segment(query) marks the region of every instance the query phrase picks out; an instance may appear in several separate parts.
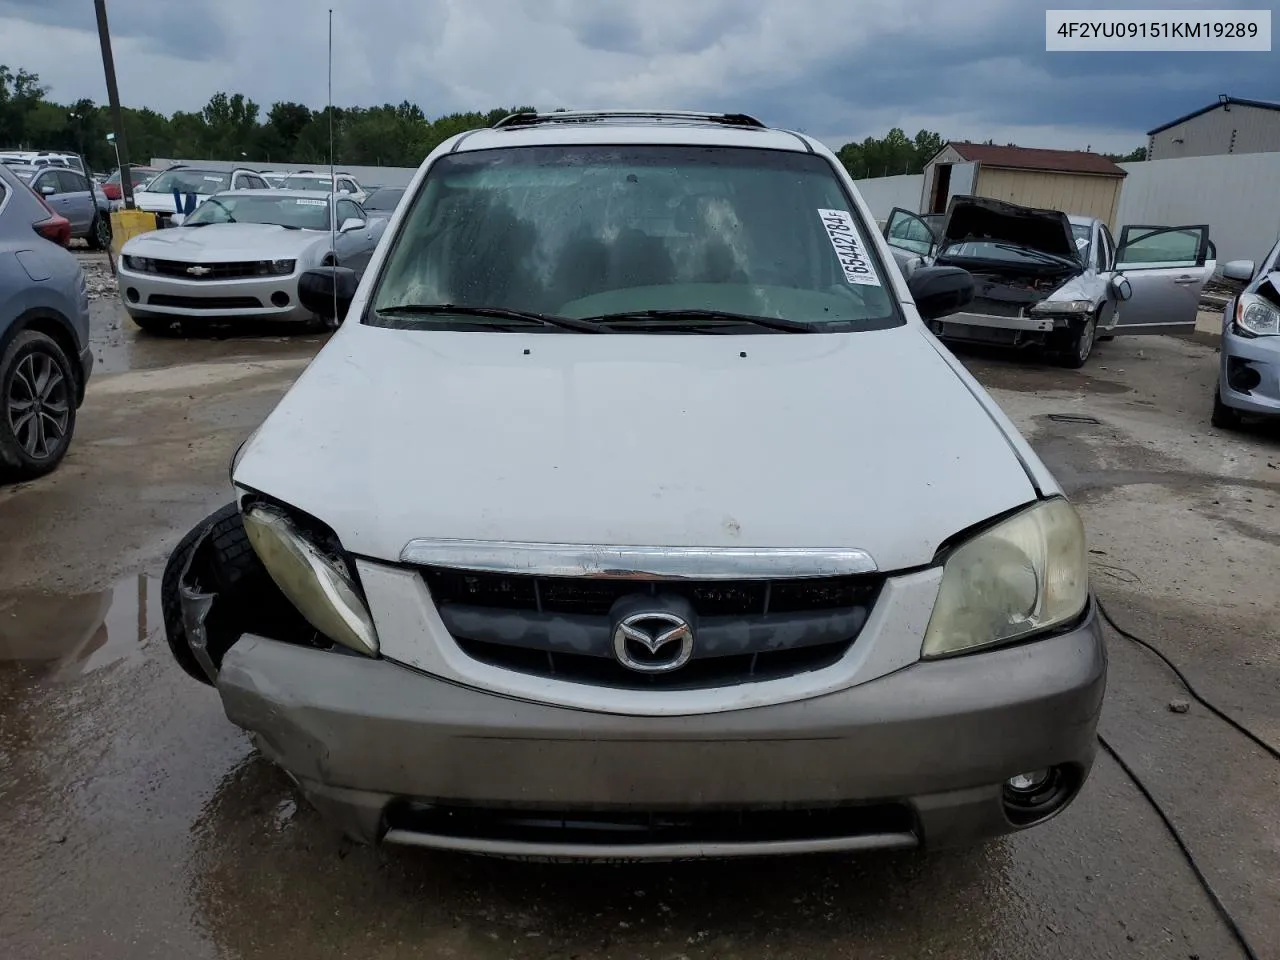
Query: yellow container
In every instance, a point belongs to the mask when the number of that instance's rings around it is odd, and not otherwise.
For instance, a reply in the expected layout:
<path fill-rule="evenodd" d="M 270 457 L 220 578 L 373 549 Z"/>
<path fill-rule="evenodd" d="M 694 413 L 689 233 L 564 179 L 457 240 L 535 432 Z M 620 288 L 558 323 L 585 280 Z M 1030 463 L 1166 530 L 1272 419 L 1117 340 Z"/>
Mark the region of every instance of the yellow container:
<path fill-rule="evenodd" d="M 155 214 L 143 211 L 122 209 L 111 213 L 110 218 L 112 230 L 112 239 L 110 251 L 110 257 L 113 274 L 122 247 L 129 239 L 140 234 L 155 230 L 157 226 Z"/>

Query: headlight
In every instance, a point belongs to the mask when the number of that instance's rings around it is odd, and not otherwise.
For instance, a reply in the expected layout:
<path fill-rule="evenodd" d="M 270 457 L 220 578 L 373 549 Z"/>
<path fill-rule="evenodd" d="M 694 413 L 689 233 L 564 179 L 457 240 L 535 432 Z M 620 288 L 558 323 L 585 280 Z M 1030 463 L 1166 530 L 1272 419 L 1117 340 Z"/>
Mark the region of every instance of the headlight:
<path fill-rule="evenodd" d="M 1092 302 L 1088 300 L 1046 300 L 1032 306 L 1032 312 L 1045 313 L 1070 314 L 1088 313 L 1092 311 Z"/>
<path fill-rule="evenodd" d="M 1088 600 L 1088 567 L 1083 526 L 1074 508 L 1063 499 L 1051 499 L 1037 504 L 989 528 L 954 550 L 945 561 L 942 582 L 921 651 L 924 657 L 942 656 L 1001 643 L 1072 621 L 1083 611 Z"/>
<path fill-rule="evenodd" d="M 296 264 L 296 260 L 292 259 L 278 259 L 280 260 L 262 261 L 259 268 L 261 273 L 265 275 L 287 275 L 292 273 Z"/>
<path fill-rule="evenodd" d="M 256 503 L 244 513 L 243 520 L 250 544 L 281 591 L 315 629 L 332 640 L 360 653 L 376 657 L 379 647 L 377 634 L 370 614 L 344 565 L 311 543 L 280 508 Z"/>
<path fill-rule="evenodd" d="M 149 258 L 131 256 L 125 255 L 123 259 L 126 268 L 140 272 L 151 272 L 154 268 L 154 264 L 153 260 Z"/>
<path fill-rule="evenodd" d="M 1280 309 L 1269 301 L 1255 294 L 1244 293 L 1238 296 L 1235 321 L 1236 332 L 1248 337 L 1280 335 Z"/>

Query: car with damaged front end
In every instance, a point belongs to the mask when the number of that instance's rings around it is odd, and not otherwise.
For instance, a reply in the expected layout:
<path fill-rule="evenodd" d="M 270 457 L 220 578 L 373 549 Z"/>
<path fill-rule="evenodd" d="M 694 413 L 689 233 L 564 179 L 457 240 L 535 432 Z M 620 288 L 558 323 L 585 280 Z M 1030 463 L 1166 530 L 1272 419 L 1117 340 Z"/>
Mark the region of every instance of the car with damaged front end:
<path fill-rule="evenodd" d="M 1046 822 L 1076 797 L 1093 762 L 1107 660 L 1090 593 L 1082 523 L 1057 484 L 1005 415 L 924 325 L 969 301 L 973 279 L 955 267 L 921 267 L 904 280 L 847 173 L 821 142 L 737 114 L 529 113 L 447 140 L 424 161 L 362 280 L 340 266 L 307 271 L 298 287 L 305 303 L 343 318 L 338 331 L 232 460 L 233 503 L 193 529 L 170 557 L 163 588 L 167 637 L 181 666 L 218 690 L 226 713 L 350 837 L 505 856 L 652 860 L 961 844 Z"/>
<path fill-rule="evenodd" d="M 1028 207 L 986 197 L 955 196 L 942 223 L 896 207 L 882 229 L 900 270 L 908 277 L 918 264 L 961 266 L 974 274 L 975 300 L 963 311 L 931 323 L 932 331 L 945 340 L 1045 349 L 1063 366 L 1078 368 L 1086 364 L 1097 342 L 1120 334 L 1190 332 L 1194 328 L 1201 290 L 1217 265 L 1206 225 L 1174 227 L 1139 225 L 1123 226 L 1118 245 L 1105 222 L 1098 218 Z"/>
<path fill-rule="evenodd" d="M 1226 304 L 1223 314 L 1218 379 L 1214 389 L 1212 424 L 1223 429 L 1238 429 L 1248 417 L 1273 421 L 1280 416 L 1280 243 L 1279 239 L 1259 264 L 1249 260 L 1229 261 L 1223 268 L 1224 277 L 1244 284 L 1243 289 Z"/>

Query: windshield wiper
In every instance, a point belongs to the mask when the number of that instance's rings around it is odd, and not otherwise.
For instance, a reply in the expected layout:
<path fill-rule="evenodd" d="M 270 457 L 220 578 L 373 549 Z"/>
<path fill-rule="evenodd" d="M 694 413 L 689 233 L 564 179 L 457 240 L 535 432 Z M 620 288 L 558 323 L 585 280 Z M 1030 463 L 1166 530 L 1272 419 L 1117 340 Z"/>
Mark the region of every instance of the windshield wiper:
<path fill-rule="evenodd" d="M 601 333 L 612 332 L 592 322 L 531 312 L 495 307 L 443 304 L 399 304 L 375 309 L 375 314 L 391 316 L 419 316 L 423 317 L 440 316 L 483 317 L 513 321 L 524 324 L 548 326 L 588 333 Z"/>
<path fill-rule="evenodd" d="M 645 321 L 657 321 L 656 326 L 691 329 L 728 325 L 745 325 L 792 333 L 816 333 L 817 327 L 813 324 L 785 319 L 714 310 L 691 309 L 655 309 L 605 314 L 590 318 L 590 322 L 611 325 L 625 325 L 629 323 L 638 326 Z"/>
<path fill-rule="evenodd" d="M 212 204 L 226 211 L 226 220 L 223 222 L 232 223 L 237 222 L 230 209 L 223 203 L 215 198 L 211 197 L 203 202 L 206 204 Z M 207 223 L 201 223 L 195 225 L 210 225 Z"/>

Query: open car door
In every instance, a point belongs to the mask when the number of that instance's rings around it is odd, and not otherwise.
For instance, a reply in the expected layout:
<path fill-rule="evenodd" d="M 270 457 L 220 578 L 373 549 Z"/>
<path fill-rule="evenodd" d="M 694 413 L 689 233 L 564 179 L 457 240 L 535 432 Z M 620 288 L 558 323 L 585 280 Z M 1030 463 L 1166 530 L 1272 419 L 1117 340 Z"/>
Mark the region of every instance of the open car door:
<path fill-rule="evenodd" d="M 899 268 L 905 273 L 918 261 L 931 255 L 937 242 L 934 232 L 920 216 L 905 209 L 895 207 L 891 211 L 884 227 L 883 234 L 892 251 Z"/>
<path fill-rule="evenodd" d="M 1131 298 L 1119 304 L 1115 334 L 1183 332 L 1194 329 L 1202 289 L 1214 271 L 1216 252 L 1208 237 L 1209 227 L 1204 225 L 1170 227 L 1146 225 L 1128 225 L 1122 228 L 1116 255 L 1115 272 L 1127 278 L 1132 288 Z"/>

